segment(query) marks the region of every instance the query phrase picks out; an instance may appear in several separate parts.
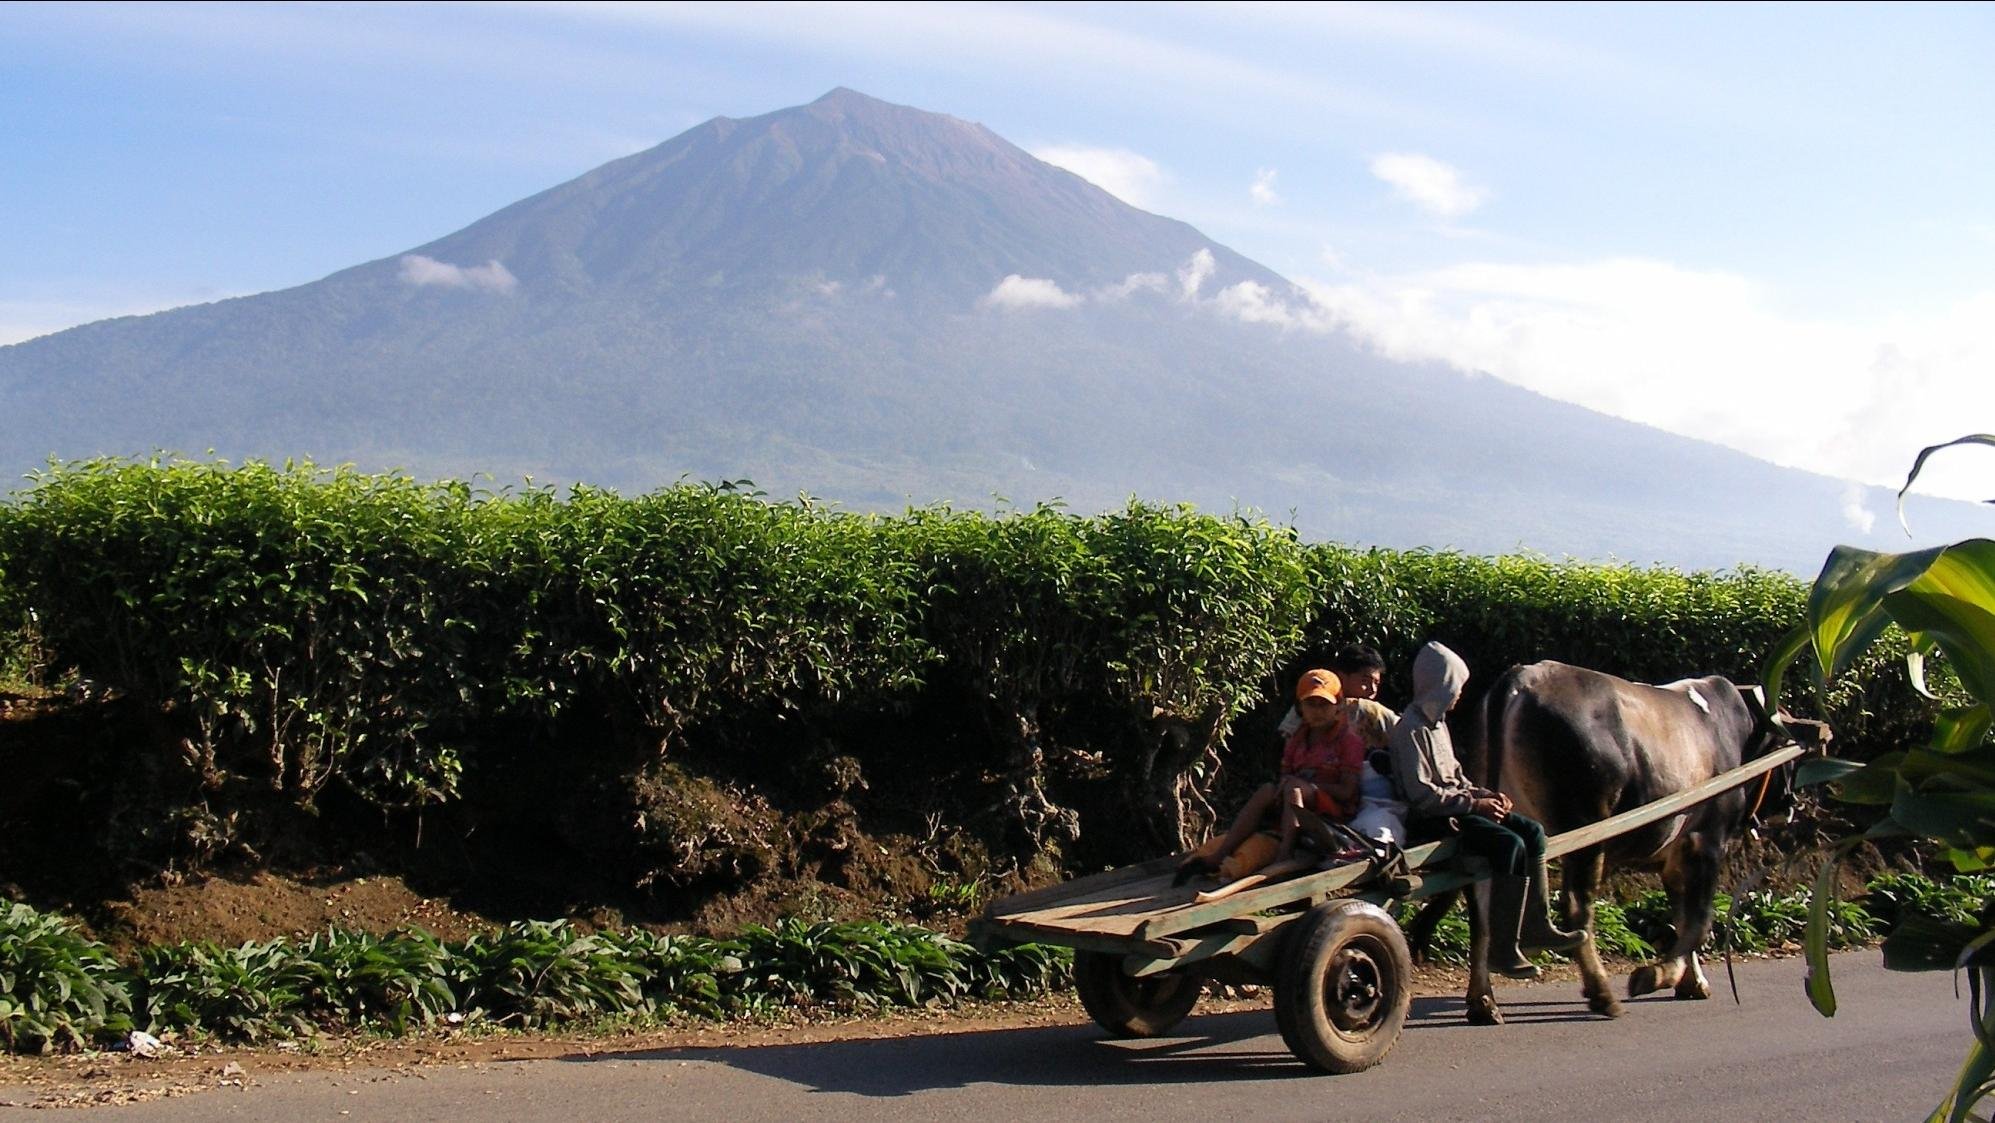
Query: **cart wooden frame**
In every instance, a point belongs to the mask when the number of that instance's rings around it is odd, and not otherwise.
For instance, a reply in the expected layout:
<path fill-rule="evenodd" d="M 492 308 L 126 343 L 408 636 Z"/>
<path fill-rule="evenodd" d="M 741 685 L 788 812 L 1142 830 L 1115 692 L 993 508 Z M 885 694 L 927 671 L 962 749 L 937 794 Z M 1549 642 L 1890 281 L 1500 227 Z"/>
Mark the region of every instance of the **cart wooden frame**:
<path fill-rule="evenodd" d="M 1410 1000 L 1406 944 L 1390 912 L 1391 906 L 1461 888 L 1488 876 L 1478 860 L 1456 860 L 1451 839 L 1410 848 L 1405 854 L 1412 876 L 1385 883 L 1369 861 L 1336 866 L 1201 902 L 1195 889 L 1170 884 L 1182 855 L 1160 858 L 993 901 L 971 927 L 971 939 L 983 947 L 1019 942 L 1061 945 L 1076 950 L 1076 985 L 1092 1018 L 1120 1037 L 1162 1035 L 1189 1013 L 1205 978 L 1272 985 L 1281 1035 L 1300 1061 L 1330 1072 L 1356 1071 L 1378 1063 L 1397 1041 Z M 1808 751 L 1791 744 L 1673 795 L 1546 840 L 1549 859 L 1607 842 L 1763 777 Z"/>

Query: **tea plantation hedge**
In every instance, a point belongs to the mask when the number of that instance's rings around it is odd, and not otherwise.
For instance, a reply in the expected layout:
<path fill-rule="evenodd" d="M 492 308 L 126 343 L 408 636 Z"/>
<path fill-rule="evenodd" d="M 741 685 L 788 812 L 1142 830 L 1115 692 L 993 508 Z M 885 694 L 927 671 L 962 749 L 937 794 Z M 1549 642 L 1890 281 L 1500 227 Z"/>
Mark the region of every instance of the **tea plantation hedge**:
<path fill-rule="evenodd" d="M 1308 544 L 1263 520 L 1145 504 L 1086 518 L 1050 506 L 991 514 L 930 507 L 882 518 L 690 483 L 631 498 L 589 488 L 484 490 L 318 466 L 105 460 L 54 465 L 0 507 L 0 612 L 45 681 L 76 676 L 121 699 L 133 728 L 45 771 L 47 781 L 83 784 L 81 829 L 118 862 L 193 865 L 223 852 L 266 857 L 303 823 L 376 833 L 423 816 L 467 837 L 476 828 L 560 841 L 628 884 L 673 892 L 752 877 L 770 865 L 774 825 L 835 806 L 892 829 L 972 833 L 1003 864 L 1048 857 L 1103 862 L 1156 852 L 1207 826 L 1217 783 L 1265 771 L 1273 752 L 1269 730 L 1298 664 L 1353 639 L 1377 644 L 1393 664 L 1387 699 L 1404 697 L 1410 653 L 1429 637 L 1455 646 L 1485 682 L 1510 663 L 1553 657 L 1652 682 L 1714 671 L 1750 681 L 1773 641 L 1800 618 L 1806 587 L 1787 575 L 1752 569 L 1717 574 Z M 1873 685 L 1821 700 L 1846 755 L 1866 756 L 1920 735 L 1928 712 L 1881 656 L 1853 678 Z"/>

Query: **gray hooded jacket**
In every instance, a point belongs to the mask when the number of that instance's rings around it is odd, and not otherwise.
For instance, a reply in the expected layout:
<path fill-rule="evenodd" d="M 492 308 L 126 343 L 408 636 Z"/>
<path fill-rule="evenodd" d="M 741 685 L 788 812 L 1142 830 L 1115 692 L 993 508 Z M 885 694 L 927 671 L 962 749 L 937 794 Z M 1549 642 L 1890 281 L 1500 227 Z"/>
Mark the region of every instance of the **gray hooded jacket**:
<path fill-rule="evenodd" d="M 1443 718 L 1460 696 L 1469 678 L 1468 668 L 1458 655 L 1439 643 L 1429 642 L 1418 652 L 1413 665 L 1414 699 L 1391 729 L 1389 744 L 1394 775 L 1415 818 L 1440 818 L 1467 814 L 1481 789 L 1471 784 L 1454 754 L 1450 736 Z"/>

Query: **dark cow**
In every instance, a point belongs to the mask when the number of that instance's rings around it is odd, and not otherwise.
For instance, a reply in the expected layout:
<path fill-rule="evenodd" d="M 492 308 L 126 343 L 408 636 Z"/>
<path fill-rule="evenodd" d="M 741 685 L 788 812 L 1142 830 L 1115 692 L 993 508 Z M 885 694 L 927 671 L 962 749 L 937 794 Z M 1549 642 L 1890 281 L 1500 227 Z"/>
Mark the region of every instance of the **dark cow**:
<path fill-rule="evenodd" d="M 1509 669 L 1484 696 L 1464 762 L 1472 777 L 1510 796 L 1519 811 L 1542 822 L 1548 835 L 1566 832 L 1690 788 L 1791 741 L 1765 717 L 1756 689 L 1750 697 L 1725 678 L 1713 676 L 1653 687 L 1579 667 L 1548 661 Z M 1638 968 L 1629 978 L 1630 998 L 1671 986 L 1678 998 L 1707 998 L 1710 988 L 1696 957 L 1713 924 L 1713 901 L 1725 849 L 1742 831 L 1765 791 L 1752 782 L 1669 818 L 1563 859 L 1564 928 L 1592 927 L 1592 901 L 1606 866 L 1659 869 L 1673 910 L 1676 940 L 1659 963 Z M 1576 953 L 1590 1008 L 1611 1017 L 1622 1012 L 1590 938 Z M 1477 931 L 1468 1000 L 1472 1018 L 1487 1000 L 1486 1015 L 1496 1015 L 1486 960 L 1487 936 Z M 1786 719 L 1795 736 L 1822 745 L 1829 739 L 1826 725 Z M 1785 774 L 1771 780 L 1785 794 Z"/>

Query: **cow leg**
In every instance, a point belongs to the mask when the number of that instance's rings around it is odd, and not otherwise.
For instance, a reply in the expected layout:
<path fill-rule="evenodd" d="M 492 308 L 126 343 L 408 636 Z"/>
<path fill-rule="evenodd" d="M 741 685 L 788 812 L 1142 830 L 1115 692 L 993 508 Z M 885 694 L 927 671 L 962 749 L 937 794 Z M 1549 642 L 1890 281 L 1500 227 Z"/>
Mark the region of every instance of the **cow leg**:
<path fill-rule="evenodd" d="M 1405 935 L 1415 964 L 1426 964 L 1436 929 L 1458 898 L 1466 895 L 1459 891 L 1451 891 L 1433 896 L 1425 901 L 1405 928 Z M 1468 906 L 1473 912 L 1473 903 Z"/>
<path fill-rule="evenodd" d="M 1676 903 L 1675 912 L 1678 939 L 1674 950 L 1683 969 L 1675 983 L 1674 994 L 1677 999 L 1709 999 L 1711 991 L 1699 960 L 1699 951 L 1711 934 L 1715 917 L 1714 899 L 1720 872 L 1721 845 L 1714 845 L 1701 834 L 1694 834 L 1684 848 L 1682 884 Z"/>
<path fill-rule="evenodd" d="M 1628 981 L 1628 994 L 1631 999 L 1669 987 L 1676 987 L 1685 972 L 1680 950 L 1684 928 L 1683 906 L 1685 885 L 1685 868 L 1680 856 L 1684 847 L 1676 846 L 1666 856 L 1661 876 L 1666 895 L 1669 902 L 1674 934 L 1671 942 L 1658 962 L 1644 965 L 1631 972 Z"/>
<path fill-rule="evenodd" d="M 1567 855 L 1562 861 L 1564 896 L 1564 928 L 1570 931 L 1585 931 L 1588 937 L 1573 954 L 1582 978 L 1582 991 L 1591 1010 L 1608 1017 L 1619 1017 L 1624 1009 L 1613 993 L 1612 983 L 1599 957 L 1593 936 L 1593 901 L 1604 870 L 1604 852 L 1599 846 Z"/>
<path fill-rule="evenodd" d="M 1490 893 L 1489 883 L 1485 880 L 1473 884 L 1467 894 L 1467 914 L 1470 931 L 1470 978 L 1465 1000 L 1467 1021 L 1474 1025 L 1501 1025 L 1502 1016 L 1494 998 L 1488 961 L 1491 930 L 1488 916 Z"/>
<path fill-rule="evenodd" d="M 1693 835 L 1671 850 L 1664 861 L 1663 882 L 1671 907 L 1675 937 L 1661 962 L 1645 966 L 1630 974 L 1629 995 L 1633 997 L 1672 987 L 1677 998 L 1700 999 L 1709 997 L 1709 986 L 1696 954 L 1710 934 L 1714 918 L 1713 902 L 1719 869 L 1718 854 L 1701 835 Z"/>

